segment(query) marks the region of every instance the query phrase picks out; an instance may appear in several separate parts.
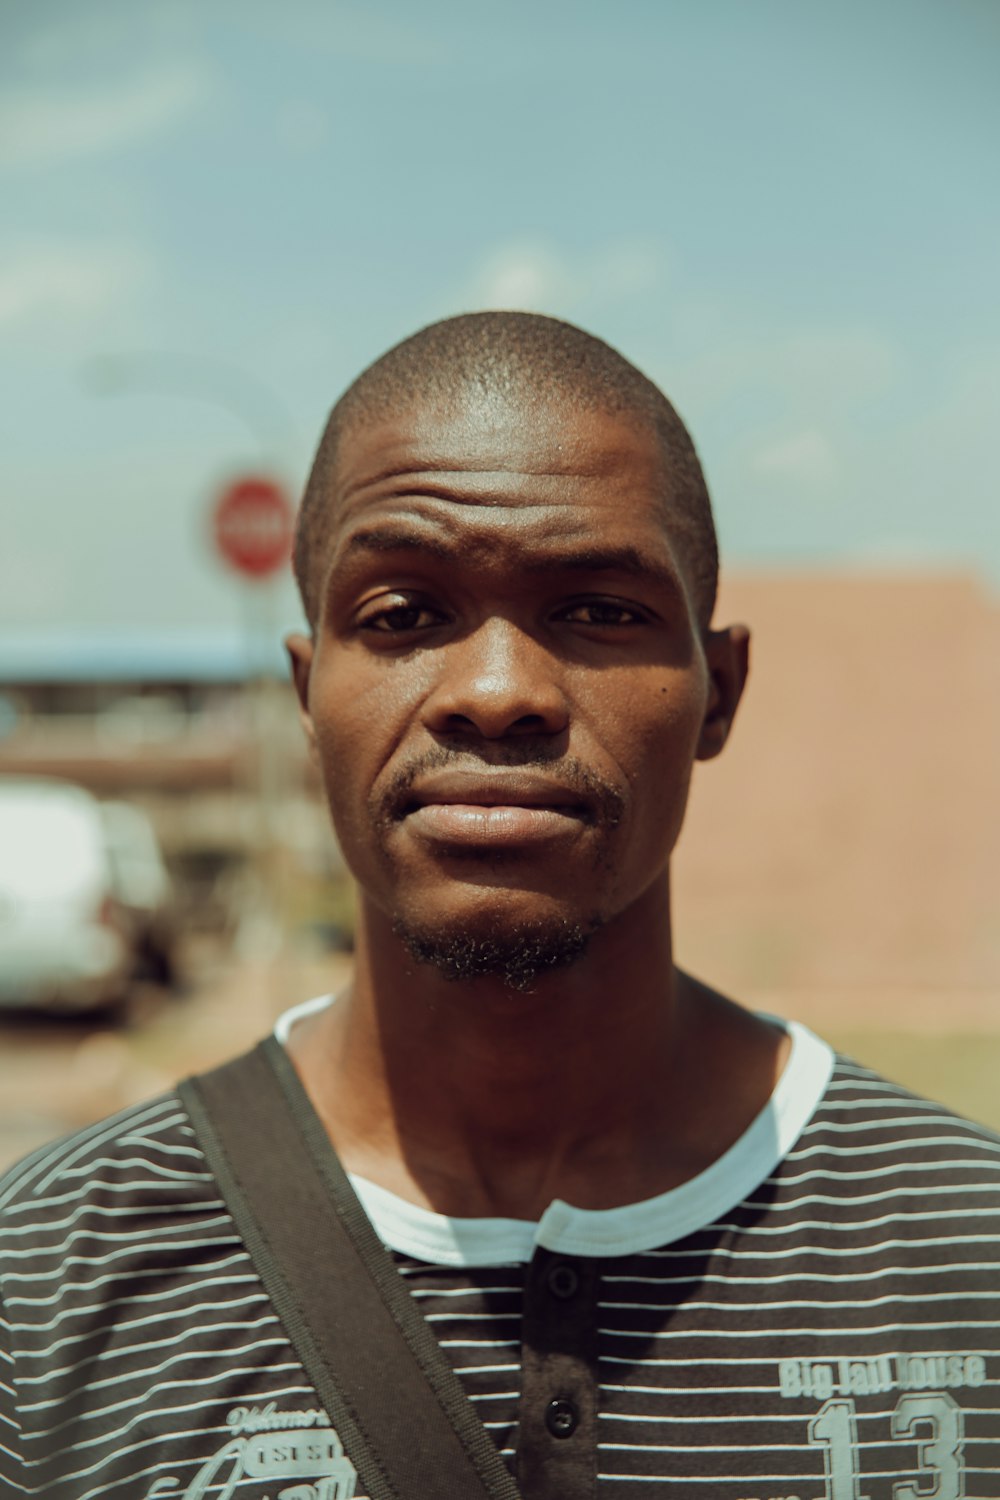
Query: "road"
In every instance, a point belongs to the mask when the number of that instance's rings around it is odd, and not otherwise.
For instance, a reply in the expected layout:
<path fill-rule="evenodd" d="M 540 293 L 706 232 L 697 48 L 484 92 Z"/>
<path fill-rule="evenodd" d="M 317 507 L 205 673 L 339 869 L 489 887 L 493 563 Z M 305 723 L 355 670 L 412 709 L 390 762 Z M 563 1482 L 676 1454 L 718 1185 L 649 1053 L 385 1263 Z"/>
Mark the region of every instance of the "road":
<path fill-rule="evenodd" d="M 349 973 L 350 959 L 336 953 L 323 958 L 232 959 L 217 947 L 203 943 L 185 956 L 186 988 L 178 995 L 145 985 L 135 991 L 125 1023 L 108 1020 L 56 1018 L 9 1012 L 0 1016 L 0 1170 L 33 1148 L 122 1108 L 165 1091 L 184 1075 L 213 1066 L 255 1042 L 287 1006 L 315 994 L 340 988 Z"/>

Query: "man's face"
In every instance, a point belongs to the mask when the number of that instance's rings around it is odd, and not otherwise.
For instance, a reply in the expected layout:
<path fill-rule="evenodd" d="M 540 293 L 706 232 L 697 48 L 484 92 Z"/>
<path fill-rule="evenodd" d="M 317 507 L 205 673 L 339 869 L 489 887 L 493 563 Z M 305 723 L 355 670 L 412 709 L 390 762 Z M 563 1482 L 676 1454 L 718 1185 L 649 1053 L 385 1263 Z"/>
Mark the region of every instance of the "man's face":
<path fill-rule="evenodd" d="M 341 439 L 328 570 L 313 643 L 300 636 L 290 642 L 296 679 L 341 847 L 366 902 L 387 915 L 420 955 L 538 951 L 543 967 L 582 948 L 585 937 L 655 890 L 665 903 L 667 863 L 682 822 L 693 760 L 719 749 L 719 696 L 671 536 L 661 461 L 654 434 L 612 415 L 474 395 L 445 411 L 417 404 L 393 420 L 360 427 Z"/>

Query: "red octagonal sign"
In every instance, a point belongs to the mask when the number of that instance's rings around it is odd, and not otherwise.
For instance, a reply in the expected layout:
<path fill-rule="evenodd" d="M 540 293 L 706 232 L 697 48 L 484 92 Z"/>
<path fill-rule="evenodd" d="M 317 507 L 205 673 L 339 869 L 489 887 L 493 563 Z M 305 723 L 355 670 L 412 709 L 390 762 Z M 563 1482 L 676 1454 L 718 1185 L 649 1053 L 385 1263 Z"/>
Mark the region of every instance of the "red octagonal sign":
<path fill-rule="evenodd" d="M 283 488 L 273 480 L 264 476 L 248 475 L 233 481 L 220 494 L 213 509 L 212 522 L 216 546 L 228 564 L 242 573 L 254 577 L 264 577 L 283 567 L 290 558 L 293 532 L 293 509 Z"/>

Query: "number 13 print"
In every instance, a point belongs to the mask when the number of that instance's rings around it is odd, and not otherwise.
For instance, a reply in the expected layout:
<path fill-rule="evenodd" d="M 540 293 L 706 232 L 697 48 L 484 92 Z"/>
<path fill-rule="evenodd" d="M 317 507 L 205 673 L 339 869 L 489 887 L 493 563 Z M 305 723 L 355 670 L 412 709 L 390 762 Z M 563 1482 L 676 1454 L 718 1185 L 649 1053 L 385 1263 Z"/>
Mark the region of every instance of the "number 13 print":
<path fill-rule="evenodd" d="M 917 1442 L 918 1464 L 925 1482 L 898 1481 L 893 1486 L 893 1500 L 963 1500 L 964 1488 L 961 1448 L 963 1437 L 963 1413 L 951 1395 L 939 1392 L 920 1392 L 901 1395 L 891 1418 L 892 1438 Z M 834 1398 L 826 1402 L 809 1425 L 810 1442 L 823 1448 L 826 1473 L 825 1500 L 868 1500 L 859 1487 L 856 1411 L 853 1400 Z"/>

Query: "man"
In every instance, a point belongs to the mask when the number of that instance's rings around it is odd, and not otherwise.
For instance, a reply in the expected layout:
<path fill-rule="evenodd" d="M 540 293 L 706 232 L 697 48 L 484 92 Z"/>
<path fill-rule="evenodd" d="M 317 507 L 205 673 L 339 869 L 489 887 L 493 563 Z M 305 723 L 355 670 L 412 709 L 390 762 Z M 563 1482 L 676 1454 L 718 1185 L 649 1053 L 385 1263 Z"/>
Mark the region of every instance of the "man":
<path fill-rule="evenodd" d="M 288 641 L 303 722 L 359 897 L 356 967 L 349 991 L 296 1009 L 277 1031 L 367 1214 L 526 1499 L 658 1495 L 717 1500 L 868 1500 L 1000 1495 L 1000 1140 L 840 1059 L 803 1029 L 751 1014 L 673 966 L 668 873 L 693 766 L 725 746 L 747 674 L 747 630 L 712 626 L 717 556 L 708 498 L 691 440 L 664 396 L 607 345 L 552 319 L 502 312 L 452 319 L 416 334 L 366 371 L 333 410 L 303 503 L 295 563 L 311 632 Z M 170 1095 L 35 1155 L 8 1179 L 0 1269 L 10 1374 L 0 1420 L 0 1479 L 10 1493 L 88 1499 L 365 1495 L 349 1450 L 333 1468 L 287 1468 L 296 1433 L 330 1429 L 288 1336 L 263 1290 L 177 1098 Z M 284 1435 L 285 1447 L 244 1444 L 259 1432 Z"/>

